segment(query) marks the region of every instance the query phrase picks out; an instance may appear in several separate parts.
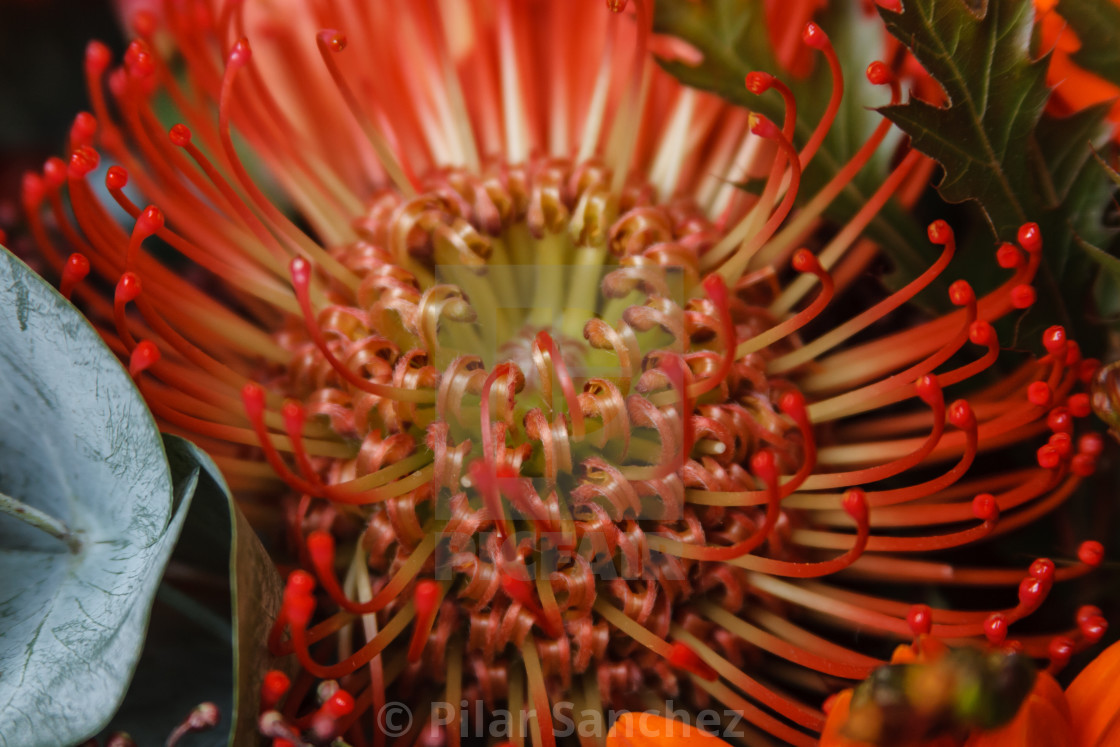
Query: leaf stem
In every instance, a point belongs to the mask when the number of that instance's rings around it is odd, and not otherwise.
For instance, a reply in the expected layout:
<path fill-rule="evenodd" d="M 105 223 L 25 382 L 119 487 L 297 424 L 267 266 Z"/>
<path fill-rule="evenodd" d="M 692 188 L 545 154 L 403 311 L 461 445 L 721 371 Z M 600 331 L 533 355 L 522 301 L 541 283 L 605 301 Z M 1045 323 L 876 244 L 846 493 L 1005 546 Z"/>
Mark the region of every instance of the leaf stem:
<path fill-rule="evenodd" d="M 72 553 L 76 553 L 80 548 L 80 543 L 78 539 L 62 521 L 51 516 L 4 493 L 0 493 L 0 512 L 14 517 L 66 543 Z"/>

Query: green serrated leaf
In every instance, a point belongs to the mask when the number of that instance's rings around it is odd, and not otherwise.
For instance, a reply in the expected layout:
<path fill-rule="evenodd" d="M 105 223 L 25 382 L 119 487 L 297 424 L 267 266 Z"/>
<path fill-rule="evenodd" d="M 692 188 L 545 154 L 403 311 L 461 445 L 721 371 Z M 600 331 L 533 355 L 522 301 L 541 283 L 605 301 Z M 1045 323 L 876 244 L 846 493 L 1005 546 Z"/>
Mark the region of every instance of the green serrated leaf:
<path fill-rule="evenodd" d="M 778 65 L 770 52 L 762 3 L 737 0 L 719 0 L 709 3 L 694 3 L 672 0 L 655 5 L 654 30 L 681 38 L 693 45 L 703 54 L 703 61 L 694 67 L 679 61 L 661 60 L 662 67 L 687 85 L 716 93 L 728 100 L 761 113 L 776 121 L 781 121 L 783 107 L 777 96 L 755 97 L 744 88 L 744 76 L 753 70 L 775 71 Z"/>
<path fill-rule="evenodd" d="M 1093 153 L 1094 158 L 1111 182 L 1118 187 L 1120 187 L 1120 173 L 1105 161 L 1094 148 Z"/>
<path fill-rule="evenodd" d="M 1098 247 L 1080 239 L 1078 243 L 1082 250 L 1111 278 L 1112 282 L 1115 287 L 1120 287 L 1120 258 L 1111 255 Z"/>
<path fill-rule="evenodd" d="M 1107 275 L 1106 286 L 1112 286 L 1114 295 L 1120 295 L 1120 276 L 1117 272 L 1120 261 L 1100 248 L 1114 243 L 1118 233 L 1116 228 L 1108 225 L 1104 219 L 1104 214 L 1109 208 L 1113 189 L 1094 159 L 1085 163 L 1070 192 L 1061 212 L 1069 227 L 1069 240 L 1072 246 L 1080 250 L 1094 266 L 1098 267 Z M 1074 289 L 1067 282 L 1067 288 Z"/>
<path fill-rule="evenodd" d="M 1081 148 L 1062 156 L 1062 144 L 1071 138 L 1059 119 L 1056 123 L 1044 121 L 1035 134 L 1040 150 L 1047 155 L 1051 182 L 1061 187 L 1060 201 L 1041 208 L 1038 221 L 1045 238 L 1044 254 L 1045 270 L 1036 283 L 1053 303 L 1031 309 L 1024 332 L 1031 335 L 1059 320 L 1073 331 L 1088 355 L 1100 355 L 1103 337 L 1089 320 L 1100 313 L 1090 305 L 1092 297 L 1087 291 L 1092 285 L 1096 274 L 1098 291 L 1115 294 L 1120 287 L 1106 258 L 1111 256 L 1096 247 L 1108 245 L 1117 235 L 1116 230 L 1107 226 L 1104 215 L 1110 204 L 1111 185 L 1106 174 L 1092 158 L 1091 140 L 1099 140 L 1101 133 L 1081 132 L 1090 139 L 1079 141 Z M 1069 309 L 1063 319 L 1052 316 L 1058 306 Z M 1048 190 L 1039 190 L 1040 195 Z"/>
<path fill-rule="evenodd" d="M 701 3 L 688 0 L 664 0 L 655 6 L 655 31 L 684 39 L 703 54 L 703 61 L 694 67 L 679 61 L 661 61 L 662 66 L 684 84 L 714 93 L 731 102 L 780 122 L 784 112 L 782 100 L 775 91 L 756 97 L 744 87 L 744 76 L 755 69 L 779 74 L 795 94 L 799 108 L 795 142 L 804 143 L 824 113 L 832 87 L 830 73 L 819 60 L 812 74 L 802 80 L 783 74 L 769 46 L 762 3 L 753 0 L 710 0 Z M 883 100 L 883 90 L 869 83 L 862 71 L 884 51 L 879 45 L 867 42 L 882 36 L 878 19 L 864 13 L 856 3 L 834 3 L 816 20 L 829 35 L 842 63 L 846 93 L 835 121 L 820 150 L 803 175 L 800 202 L 812 197 L 856 152 L 881 119 L 871 106 Z M 895 264 L 896 274 L 890 285 L 900 285 L 926 269 L 936 255 L 913 215 L 890 204 L 871 221 L 866 233 L 882 245 Z M 839 224 L 845 223 L 866 204 L 887 173 L 898 138 L 892 134 L 868 163 L 826 210 L 825 216 Z"/>
<path fill-rule="evenodd" d="M 1077 36 L 1081 46 L 1070 57 L 1080 67 L 1095 73 L 1116 85 L 1120 85 L 1120 46 L 1117 42 L 1117 33 L 1120 28 L 1120 7 L 1110 0 L 1060 0 L 1056 8 L 1057 12 Z"/>
<path fill-rule="evenodd" d="M 1089 350 L 1098 349 L 1101 336 L 1087 325 L 1086 290 L 1093 278 L 1093 265 L 1076 243 L 1080 238 L 1095 244 L 1103 228 L 1102 212 L 1107 200 L 1104 175 L 1087 169 L 1092 144 L 1099 141 L 1104 108 L 1094 107 L 1062 120 L 1042 116 L 1049 91 L 1044 79 L 1048 60 L 1032 57 L 1033 4 L 1016 0 L 991 0 L 974 11 L 961 0 L 906 0 L 901 14 L 879 9 L 891 33 L 905 43 L 946 92 L 950 103 L 942 108 L 918 100 L 881 110 L 911 136 L 915 147 L 936 159 L 946 171 L 938 192 L 948 201 L 977 203 L 997 240 L 1013 239 L 1019 225 L 1032 219 L 1040 224 L 1045 244 L 1042 265 L 1034 282 L 1039 300 L 1024 317 L 1012 319 L 1015 338 L 1005 338 L 1005 344 L 1036 347 L 1037 333 L 1050 324 L 1061 323 Z"/>
<path fill-rule="evenodd" d="M 106 723 L 123 696 L 140 654 L 153 597 L 183 522 L 197 480 L 194 474 L 173 482 L 156 425 L 126 372 L 85 319 L 63 298 L 8 251 L 0 251 L 0 385 L 5 422 L 0 431 L 0 491 L 63 522 L 77 541 L 77 549 L 9 516 L 0 516 L 0 577 L 6 579 L 0 605 L 0 745 L 27 747 L 69 745 L 94 734 Z"/>
<path fill-rule="evenodd" d="M 118 730 L 128 731 L 139 744 L 158 744 L 199 702 L 212 701 L 218 705 L 223 719 L 217 728 L 190 737 L 192 747 L 253 744 L 257 737 L 260 685 L 268 669 L 291 669 L 290 662 L 272 656 L 265 645 L 270 627 L 278 611 L 283 587 L 275 567 L 235 502 L 217 467 L 200 449 L 184 439 L 165 434 L 164 439 L 173 476 L 194 473 L 200 474 L 196 494 L 170 568 L 179 571 L 174 575 L 207 582 L 187 594 L 166 579 L 157 600 L 152 629 L 137 674 L 124 703 L 106 733 Z"/>
<path fill-rule="evenodd" d="M 1063 118 L 1044 117 L 1038 125 L 1034 139 L 1041 150 L 1046 167 L 1047 182 L 1043 201 L 1052 207 L 1065 200 L 1076 181 L 1084 176 L 1094 177 L 1085 173 L 1084 167 L 1093 154 L 1093 145 L 1101 141 L 1107 134 L 1104 124 L 1108 106 L 1094 106 Z"/>
<path fill-rule="evenodd" d="M 981 16 L 976 14 L 961 0 L 907 0 L 901 13 L 879 9 L 889 31 L 909 47 L 921 64 L 944 88 L 949 101 L 945 108 L 917 100 L 879 110 L 910 135 L 916 148 L 937 160 L 946 171 L 938 189 L 944 199 L 953 203 L 975 200 L 985 212 L 996 236 L 1008 239 L 1021 224 L 1030 219 L 1018 193 L 1029 180 L 1029 167 L 1023 149 L 1039 121 L 1049 94 L 1045 81 L 1046 60 L 1033 60 L 1029 54 L 1034 12 L 1031 3 L 1020 0 L 989 0 Z"/>

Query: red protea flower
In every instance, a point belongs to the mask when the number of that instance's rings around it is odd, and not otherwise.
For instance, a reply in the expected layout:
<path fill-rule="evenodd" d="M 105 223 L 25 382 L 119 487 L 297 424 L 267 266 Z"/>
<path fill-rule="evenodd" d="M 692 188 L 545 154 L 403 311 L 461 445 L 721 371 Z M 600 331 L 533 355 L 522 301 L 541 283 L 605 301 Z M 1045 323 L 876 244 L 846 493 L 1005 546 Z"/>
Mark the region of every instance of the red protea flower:
<path fill-rule="evenodd" d="M 1098 368 L 1058 326 L 1043 335 L 1044 355 L 989 378 L 1002 351 L 993 323 L 1030 306 L 1044 238 L 1030 222 L 996 251 L 1007 280 L 984 296 L 958 280 L 947 289 L 953 312 L 923 319 L 910 301 L 959 269 L 953 230 L 940 219 L 928 227 L 940 258 L 903 288 L 870 300 L 845 292 L 880 254 L 863 229 L 890 198 L 913 199 L 926 183 L 931 164 L 905 150 L 865 207 L 835 231 L 820 216 L 888 135 L 885 121 L 825 187 L 794 211 L 801 175 L 831 127 L 844 91 L 840 64 L 823 28 L 797 23 L 798 59 L 829 66 L 834 86 L 830 105 L 806 142 L 792 142 L 797 106 L 778 69 L 750 75 L 752 93 L 785 98 L 786 118 L 777 124 L 681 86 L 651 63 L 651 2 L 611 15 L 597 2 L 214 3 L 166 2 L 162 22 L 141 13 L 122 65 L 96 42 L 86 56 L 92 111 L 76 117 L 67 156 L 26 177 L 22 201 L 46 259 L 125 359 L 164 428 L 191 436 L 211 452 L 290 576 L 269 647 L 298 658 L 299 674 L 265 679 L 262 730 L 278 740 L 383 744 L 392 725 L 376 720 L 392 700 L 415 709 L 407 742 L 458 744 L 465 733 L 552 744 L 563 730 L 551 705 L 567 701 L 579 715 L 670 701 L 742 716 L 744 732 L 800 746 L 816 743 L 826 697 L 873 671 L 894 642 L 919 634 L 962 644 L 1009 637 L 1029 657 L 1061 659 L 1095 639 L 1075 624 L 1059 639 L 1019 631 L 1055 584 L 1101 563 L 1101 546 L 1086 542 L 1074 562 L 1035 561 L 1026 568 L 966 567 L 939 553 L 1006 534 L 1054 511 L 1094 469 L 1103 440 L 1077 426 L 1091 409 L 1082 386 Z M 993 588 L 985 610 L 918 607 L 929 584 Z M 535 721 L 497 734 L 483 725 L 499 711 L 535 711 Z M 886 64 L 866 71 L 896 101 L 899 88 Z M 155 102 L 170 101 L 181 121 L 165 128 Z M 1034 463 L 1013 463 L 1008 449 L 1038 449 Z M 186 77 L 158 53 L 170 38 Z M 751 176 L 765 182 L 758 196 L 734 186 Z M 87 272 L 116 288 L 109 300 Z M 444 719 L 428 703 L 452 704 Z"/>

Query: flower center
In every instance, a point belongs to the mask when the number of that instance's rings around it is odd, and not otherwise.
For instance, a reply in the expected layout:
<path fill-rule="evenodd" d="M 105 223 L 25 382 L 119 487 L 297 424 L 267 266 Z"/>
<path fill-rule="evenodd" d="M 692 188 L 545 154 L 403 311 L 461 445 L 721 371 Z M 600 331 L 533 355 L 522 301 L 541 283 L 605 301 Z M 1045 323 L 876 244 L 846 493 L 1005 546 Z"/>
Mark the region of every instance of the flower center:
<path fill-rule="evenodd" d="M 403 589 L 416 576 L 436 578 L 442 603 L 428 606 L 404 596 L 385 604 L 391 615 L 411 604 L 417 618 L 412 656 L 441 672 L 449 636 L 465 623 L 471 628 L 465 651 L 491 673 L 478 683 L 484 690 L 509 677 L 503 654 L 511 644 L 520 650 L 534 625 L 549 640 L 541 670 L 550 687 L 565 690 L 572 677 L 594 668 L 609 700 L 611 681 L 633 665 L 664 669 L 666 665 L 708 676 L 712 671 L 682 642 L 668 643 L 677 605 L 702 595 L 738 608 L 746 589 L 724 563 L 764 547 L 767 555 L 785 557 L 778 502 L 797 482 L 778 488 L 778 473 L 799 474 L 814 450 L 802 400 L 788 385 L 779 390 L 768 383 L 763 362 L 780 351 L 769 348 L 736 358 L 736 342 L 775 326 L 766 308 L 775 298 L 776 283 L 771 271 L 747 276 L 729 291 L 717 276 L 701 284 L 700 255 L 717 243 L 721 233 L 690 204 L 657 204 L 646 185 L 611 192 L 611 173 L 597 164 L 547 160 L 479 175 L 447 170 L 411 199 L 391 191 L 378 196 L 357 224 L 362 239 L 331 254 L 359 279 L 355 306 L 336 297 L 303 263 L 292 271 L 302 298 L 317 293 L 325 300 L 314 317 L 305 313 L 306 336 L 287 330 L 277 338 L 293 355 L 285 387 L 297 461 L 307 461 L 304 474 L 289 481 L 301 492 L 328 494 L 375 481 L 395 464 L 430 475 L 430 483 L 350 492 L 353 501 L 369 507 L 348 516 L 361 564 Z M 336 434 L 356 444 L 357 457 L 299 459 L 302 420 L 307 414 L 326 415 Z M 743 491 L 759 500 L 735 508 L 685 506 L 685 489 Z M 312 534 L 313 562 L 328 591 L 337 586 L 333 541 L 325 533 Z M 693 553 L 661 553 L 649 538 L 693 548 Z M 675 678 L 667 675 L 665 694 L 676 692 Z"/>

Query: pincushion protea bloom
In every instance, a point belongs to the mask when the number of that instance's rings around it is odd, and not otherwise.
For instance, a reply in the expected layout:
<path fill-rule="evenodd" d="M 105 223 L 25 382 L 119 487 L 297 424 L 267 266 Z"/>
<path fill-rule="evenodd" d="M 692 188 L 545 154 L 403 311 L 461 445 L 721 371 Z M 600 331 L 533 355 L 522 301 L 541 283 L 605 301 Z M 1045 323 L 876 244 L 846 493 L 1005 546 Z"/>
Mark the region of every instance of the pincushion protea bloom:
<path fill-rule="evenodd" d="M 278 744 L 332 740 L 383 745 L 395 726 L 381 718 L 393 700 L 417 714 L 402 741 L 458 745 L 465 734 L 545 744 L 597 736 L 587 714 L 676 703 L 712 710 L 750 742 L 813 745 L 825 722 L 825 697 L 876 669 L 883 644 L 920 635 L 967 646 L 1009 646 L 1058 666 L 1104 632 L 1103 618 L 1087 612 L 1058 637 L 1019 631 L 1055 584 L 1101 563 L 1102 547 L 1086 541 L 1072 563 L 1039 558 L 1024 569 L 962 566 L 937 553 L 1009 533 L 1054 511 L 1094 469 L 1102 438 L 1076 426 L 1091 410 L 1082 386 L 1098 368 L 1058 326 L 1045 331 L 1043 356 L 989 378 L 1002 351 L 992 322 L 1031 306 L 1043 238 L 1029 222 L 996 253 L 1007 280 L 982 296 L 961 280 L 947 286 L 952 312 L 922 319 L 910 308 L 913 297 L 954 273 L 956 239 L 944 220 L 928 226 L 938 259 L 907 285 L 878 299 L 835 301 L 880 254 L 863 229 L 890 198 L 911 199 L 927 182 L 929 162 L 905 151 L 863 208 L 836 231 L 821 214 L 886 139 L 884 121 L 828 184 L 794 210 L 802 171 L 818 151 L 844 97 L 840 64 L 824 29 L 812 23 L 780 35 L 833 74 L 830 105 L 805 142 L 792 142 L 798 107 L 778 70 L 753 73 L 744 84 L 759 96 L 784 97 L 786 118 L 777 124 L 681 86 L 651 63 L 651 5 L 562 2 L 214 3 L 166 2 L 161 23 L 142 13 L 121 66 L 94 42 L 85 62 L 93 110 L 75 118 L 68 154 L 24 179 L 26 217 L 66 294 L 73 293 L 121 354 L 161 423 L 209 449 L 290 575 L 269 648 L 298 661 L 294 678 L 276 670 L 263 679 L 261 730 Z M 991 609 L 931 609 L 921 604 L 923 584 L 993 587 Z M 875 63 L 866 72 L 895 101 L 900 88 L 886 65 Z M 181 120 L 168 129 L 155 114 L 156 99 L 172 102 Z M 1038 450 L 1034 462 L 1012 465 L 1002 456 L 1021 444 Z M 498 712 L 536 714 L 493 731 Z M 157 37 L 172 39 L 178 62 L 160 57 Z M 751 176 L 765 184 L 755 196 L 733 186 Z M 91 179 L 105 159 L 104 190 Z M 444 719 L 428 703 L 452 704 Z"/>

